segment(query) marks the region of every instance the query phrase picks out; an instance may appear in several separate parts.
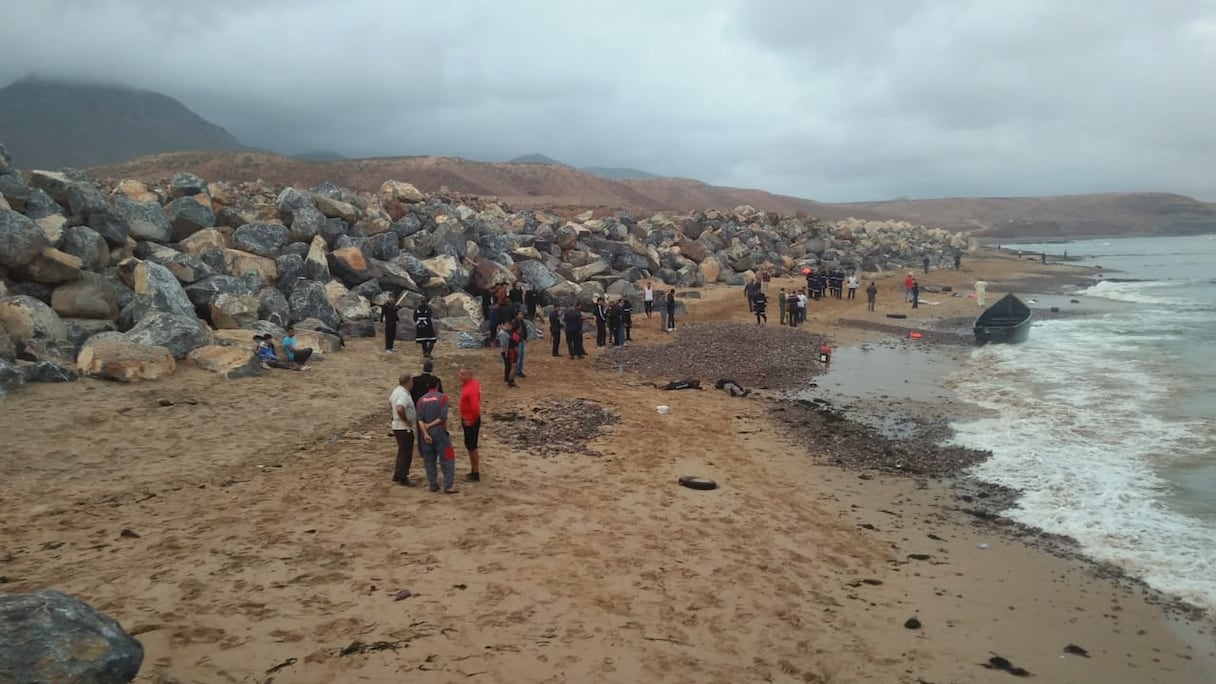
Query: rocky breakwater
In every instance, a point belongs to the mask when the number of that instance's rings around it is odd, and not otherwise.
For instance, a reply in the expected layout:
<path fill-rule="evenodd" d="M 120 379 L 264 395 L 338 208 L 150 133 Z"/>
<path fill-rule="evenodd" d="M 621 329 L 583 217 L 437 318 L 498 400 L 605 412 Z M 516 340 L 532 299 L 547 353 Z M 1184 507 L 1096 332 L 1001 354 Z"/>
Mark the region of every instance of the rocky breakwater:
<path fill-rule="evenodd" d="M 777 274 L 798 272 L 803 268 L 875 271 L 918 264 L 926 254 L 938 263 L 971 246 L 968 236 L 899 223 L 856 222 L 823 223 L 805 216 L 782 217 L 748 207 L 636 218 L 621 212 L 587 212 L 568 219 L 546 210 L 516 211 L 504 204 L 473 197 L 425 195 L 410 184 L 389 179 L 375 192 L 357 192 L 326 183 L 314 188 L 277 187 L 266 183 L 209 182 L 185 171 L 153 185 L 119 178 L 95 182 L 76 170 L 19 172 L 0 147 L 0 360 L 0 379 L 71 378 L 78 372 L 124 381 L 157 378 L 184 361 L 224 373 L 248 367 L 248 358 L 229 347 L 249 348 L 253 331 L 280 336 L 284 326 L 295 325 L 302 343 L 325 352 L 336 351 L 345 337 L 374 336 L 376 308 L 392 292 L 404 292 L 407 307 L 428 301 L 442 331 L 475 331 L 483 324 L 477 296 L 496 283 L 522 281 L 541 293 L 541 304 L 591 303 L 601 294 L 636 296 L 643 279 L 678 288 L 714 283 L 743 284 L 764 269 Z M 403 324 L 400 335 L 409 340 L 413 327 Z"/>

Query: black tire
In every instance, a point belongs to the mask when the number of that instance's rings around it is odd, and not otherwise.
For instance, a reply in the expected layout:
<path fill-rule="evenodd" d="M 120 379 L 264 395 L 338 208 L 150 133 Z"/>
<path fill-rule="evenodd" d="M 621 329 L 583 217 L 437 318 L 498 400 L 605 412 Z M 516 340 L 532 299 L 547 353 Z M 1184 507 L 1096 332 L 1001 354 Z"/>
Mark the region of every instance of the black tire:
<path fill-rule="evenodd" d="M 894 319 L 906 319 L 908 315 L 901 313 L 886 313 L 886 317 Z"/>
<path fill-rule="evenodd" d="M 715 481 L 710 479 L 692 476 L 679 476 L 678 483 L 683 486 L 691 489 L 705 491 L 716 489 L 718 485 Z"/>

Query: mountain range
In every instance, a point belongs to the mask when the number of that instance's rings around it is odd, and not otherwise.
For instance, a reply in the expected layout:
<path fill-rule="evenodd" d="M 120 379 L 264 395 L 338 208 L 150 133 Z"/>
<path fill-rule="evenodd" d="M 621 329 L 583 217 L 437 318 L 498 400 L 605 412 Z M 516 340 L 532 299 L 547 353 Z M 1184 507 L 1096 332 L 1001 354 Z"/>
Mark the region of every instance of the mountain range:
<path fill-rule="evenodd" d="M 94 176 L 159 180 L 185 169 L 214 180 L 247 181 L 261 179 L 280 184 L 315 185 L 327 180 L 355 189 L 373 191 L 387 178 L 409 181 L 427 193 L 453 192 L 497 197 L 515 206 L 622 209 L 640 212 L 729 208 L 744 204 L 784 214 L 805 213 L 824 219 L 903 220 L 946 228 L 971 230 L 975 235 L 1001 239 L 1201 233 L 1216 232 L 1216 205 L 1169 193 L 1121 193 L 1043 197 L 948 198 L 851 203 L 824 203 L 757 190 L 710 185 L 694 179 L 668 178 L 637 169 L 590 166 L 578 169 L 536 152 L 504 162 L 477 162 L 459 158 L 426 156 L 350 159 L 335 151 L 315 150 L 286 156 L 251 148 L 166 95 L 128 88 L 27 78 L 0 89 L 0 136 L 20 168 L 86 167 Z"/>

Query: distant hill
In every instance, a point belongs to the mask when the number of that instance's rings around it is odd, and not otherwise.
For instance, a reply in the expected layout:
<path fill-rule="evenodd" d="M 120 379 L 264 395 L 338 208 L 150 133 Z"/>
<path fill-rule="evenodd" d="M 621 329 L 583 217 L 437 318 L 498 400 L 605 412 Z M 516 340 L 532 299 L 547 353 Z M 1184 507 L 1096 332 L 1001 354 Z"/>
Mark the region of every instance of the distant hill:
<path fill-rule="evenodd" d="M 597 167 L 582 167 L 582 171 L 605 178 L 616 180 L 627 180 L 656 179 L 662 176 L 637 169 L 629 168 Z"/>
<path fill-rule="evenodd" d="M 300 153 L 292 155 L 292 158 L 307 161 L 339 161 L 349 159 L 348 157 L 336 152 L 321 150 L 323 151 L 313 151 Z"/>
<path fill-rule="evenodd" d="M 97 177 L 114 179 L 129 178 L 153 181 L 169 178 L 174 172 L 187 169 L 208 179 L 238 181 L 266 180 L 273 183 L 313 186 L 327 180 L 358 190 L 375 191 L 386 178 L 409 181 L 425 192 L 453 192 L 496 197 L 516 207 L 560 207 L 564 211 L 588 209 L 623 209 L 635 212 L 732 208 L 744 204 L 785 215 L 803 212 L 826 221 L 853 217 L 865 220 L 899 219 L 927 225 L 972 231 L 977 236 L 1006 239 L 1199 233 L 1216 232 L 1216 205 L 1177 195 L 1158 193 L 1133 193 L 1021 198 L 970 198 L 829 204 L 752 189 L 715 186 L 692 179 L 666 178 L 612 180 L 558 163 L 484 163 L 449 157 L 399 157 L 318 162 L 291 158 L 263 152 L 166 153 L 90 170 Z"/>
<path fill-rule="evenodd" d="M 517 156 L 506 163 L 523 164 L 551 165 L 565 167 L 569 166 L 558 161 L 539 153 Z"/>
<path fill-rule="evenodd" d="M 41 79 L 30 77 L 0 88 L 0 138 L 11 152 L 15 164 L 22 168 L 40 168 L 83 167 L 115 163 L 145 155 L 173 151 L 225 151 L 247 149 L 226 131 L 187 109 L 181 102 L 161 94 L 115 86 L 93 85 Z"/>

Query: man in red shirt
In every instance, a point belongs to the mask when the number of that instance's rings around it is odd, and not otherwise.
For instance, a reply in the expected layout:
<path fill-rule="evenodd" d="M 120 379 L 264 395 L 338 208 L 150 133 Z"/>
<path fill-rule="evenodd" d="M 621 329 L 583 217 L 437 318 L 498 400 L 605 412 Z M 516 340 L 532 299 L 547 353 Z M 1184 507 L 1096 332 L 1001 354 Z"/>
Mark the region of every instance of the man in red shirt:
<path fill-rule="evenodd" d="M 471 469 L 466 478 L 467 482 L 480 482 L 478 442 L 481 424 L 480 414 L 481 402 L 481 390 L 479 382 L 474 378 L 471 370 L 467 368 L 460 368 L 458 375 L 461 384 L 460 403 L 460 414 L 465 446 L 468 451 Z"/>

